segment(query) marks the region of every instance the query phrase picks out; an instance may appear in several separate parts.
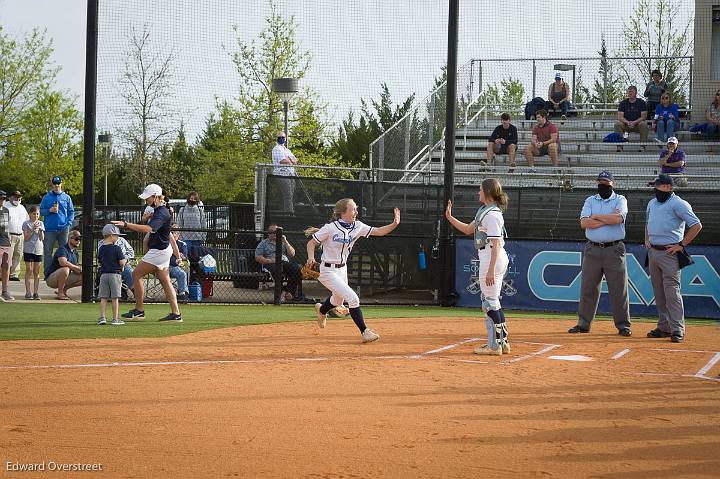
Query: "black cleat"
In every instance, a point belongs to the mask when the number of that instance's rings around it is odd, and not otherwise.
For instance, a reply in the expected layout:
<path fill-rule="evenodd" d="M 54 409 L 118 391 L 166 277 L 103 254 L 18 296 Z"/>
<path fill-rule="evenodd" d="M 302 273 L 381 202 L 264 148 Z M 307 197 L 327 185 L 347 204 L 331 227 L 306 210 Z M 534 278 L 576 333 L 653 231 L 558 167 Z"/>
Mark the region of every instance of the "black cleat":
<path fill-rule="evenodd" d="M 164 317 L 159 319 L 159 321 L 164 322 L 183 322 L 181 315 L 179 314 L 177 314 L 171 313 Z"/>
<path fill-rule="evenodd" d="M 650 338 L 666 338 L 671 336 L 671 334 L 656 328 L 647 333 L 647 337 Z"/>
<path fill-rule="evenodd" d="M 568 333 L 574 334 L 575 333 L 589 333 L 589 329 L 585 329 L 577 325 L 568 330 Z"/>
<path fill-rule="evenodd" d="M 617 331 L 620 336 L 626 337 L 630 337 L 632 334 L 631 329 L 629 328 L 623 328 Z"/>

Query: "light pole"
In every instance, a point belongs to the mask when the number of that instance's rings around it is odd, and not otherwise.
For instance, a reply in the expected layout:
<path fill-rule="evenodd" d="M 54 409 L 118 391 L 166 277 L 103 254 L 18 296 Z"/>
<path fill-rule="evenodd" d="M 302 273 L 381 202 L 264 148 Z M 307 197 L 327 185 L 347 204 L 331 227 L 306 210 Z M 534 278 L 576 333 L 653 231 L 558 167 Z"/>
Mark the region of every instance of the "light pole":
<path fill-rule="evenodd" d="M 576 73 L 576 64 L 555 64 L 553 68 L 557 71 L 572 71 L 572 100 L 573 106 L 575 103 L 576 93 L 575 89 Z"/>
<path fill-rule="evenodd" d="M 284 122 L 284 129 L 286 140 L 286 146 L 288 139 L 288 106 L 289 102 L 298 90 L 298 78 L 277 78 L 272 80 L 272 91 L 278 95 L 283 102 Z"/>
<path fill-rule="evenodd" d="M 103 151 L 104 165 L 104 203 L 106 207 L 108 204 L 108 166 L 112 144 L 112 135 L 108 133 L 98 135 L 98 142 L 102 147 Z"/>

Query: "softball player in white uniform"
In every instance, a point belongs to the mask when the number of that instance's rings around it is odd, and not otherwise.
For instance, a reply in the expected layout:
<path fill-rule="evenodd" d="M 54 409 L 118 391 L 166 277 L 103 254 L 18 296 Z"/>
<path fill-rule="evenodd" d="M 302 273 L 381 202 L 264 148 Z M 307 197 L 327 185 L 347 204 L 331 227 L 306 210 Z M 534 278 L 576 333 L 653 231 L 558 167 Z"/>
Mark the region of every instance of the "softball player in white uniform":
<path fill-rule="evenodd" d="M 348 284 L 347 273 L 347 261 L 355 241 L 361 237 L 384 236 L 393 231 L 400 223 L 400 209 L 394 208 L 394 222 L 382 227 L 372 227 L 357 220 L 357 205 L 352 199 L 346 198 L 338 201 L 335 206 L 331 222 L 325 225 L 319 230 L 313 233 L 307 245 L 307 265 L 311 267 L 315 264 L 315 251 L 318 245 L 322 245 L 319 282 L 331 291 L 331 295 L 322 303 L 315 304 L 319 327 L 324 328 L 326 324 L 327 313 L 332 309 L 343 304 L 347 300 L 351 316 L 361 333 L 363 342 L 370 342 L 378 340 L 380 336 L 369 329 L 365 324 L 358 295 Z"/>
<path fill-rule="evenodd" d="M 452 201 L 449 199 L 445 214 L 449 222 L 456 228 L 466 234 L 473 234 L 479 258 L 478 273 L 479 282 L 484 298 L 482 307 L 486 315 L 485 320 L 488 336 L 488 343 L 474 350 L 475 354 L 492 355 L 509 354 L 510 348 L 505 317 L 499 301 L 503 278 L 509 263 L 507 254 L 504 249 L 504 220 L 502 212 L 507 206 L 509 199 L 496 179 L 487 179 L 482 182 L 479 192 L 479 201 L 483 204 L 470 224 L 463 223 L 452 216 Z"/>

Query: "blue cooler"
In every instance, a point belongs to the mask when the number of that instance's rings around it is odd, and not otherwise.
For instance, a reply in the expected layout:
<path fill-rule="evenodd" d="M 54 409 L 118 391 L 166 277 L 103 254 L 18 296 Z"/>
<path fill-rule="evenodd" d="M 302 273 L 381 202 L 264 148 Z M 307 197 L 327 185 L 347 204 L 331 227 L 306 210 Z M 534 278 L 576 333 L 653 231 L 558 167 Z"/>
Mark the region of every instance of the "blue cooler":
<path fill-rule="evenodd" d="M 201 284 L 197 282 L 194 282 L 189 285 L 189 301 L 194 302 L 201 302 L 202 298 L 202 289 Z"/>

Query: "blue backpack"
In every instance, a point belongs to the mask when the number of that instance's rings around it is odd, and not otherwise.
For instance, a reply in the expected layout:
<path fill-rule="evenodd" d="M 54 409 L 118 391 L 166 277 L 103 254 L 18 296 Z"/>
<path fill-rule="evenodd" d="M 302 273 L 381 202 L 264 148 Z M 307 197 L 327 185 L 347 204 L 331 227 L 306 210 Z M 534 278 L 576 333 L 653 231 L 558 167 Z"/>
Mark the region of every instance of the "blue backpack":
<path fill-rule="evenodd" d="M 628 141 L 621 133 L 613 132 L 604 137 L 602 141 L 605 143 L 623 143 Z"/>

